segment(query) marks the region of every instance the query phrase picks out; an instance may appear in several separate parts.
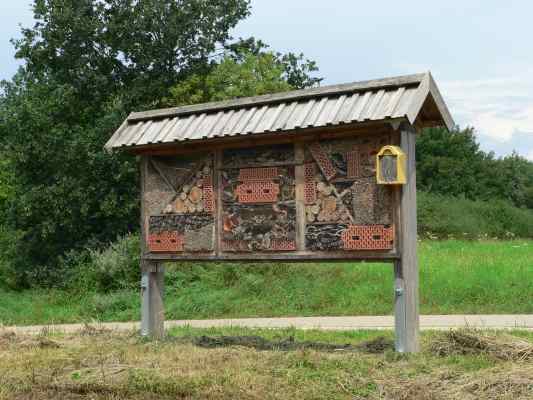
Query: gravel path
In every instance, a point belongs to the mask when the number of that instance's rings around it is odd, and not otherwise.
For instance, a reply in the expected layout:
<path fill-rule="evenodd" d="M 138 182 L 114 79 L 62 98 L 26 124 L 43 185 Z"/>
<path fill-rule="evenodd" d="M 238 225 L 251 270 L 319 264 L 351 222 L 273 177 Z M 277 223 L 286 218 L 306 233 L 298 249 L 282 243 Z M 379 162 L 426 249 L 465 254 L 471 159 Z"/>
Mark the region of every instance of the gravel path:
<path fill-rule="evenodd" d="M 164 327 L 188 326 L 202 328 L 235 326 L 257 328 L 282 328 L 293 327 L 301 329 L 348 330 L 357 330 L 394 329 L 394 320 L 392 316 L 365 316 L 345 317 L 299 317 L 265 318 L 221 319 L 207 320 L 181 320 L 167 321 Z M 533 315 L 421 315 L 421 330 L 441 330 L 465 327 L 495 329 L 520 329 L 533 330 Z M 46 331 L 50 331 L 70 333 L 85 329 L 86 324 L 58 324 L 56 325 L 17 326 L 16 327 L 0 326 L 0 331 L 11 331 L 22 334 L 34 334 Z M 91 327 L 123 331 L 139 330 L 140 322 L 104 323 L 94 322 L 89 324 Z"/>

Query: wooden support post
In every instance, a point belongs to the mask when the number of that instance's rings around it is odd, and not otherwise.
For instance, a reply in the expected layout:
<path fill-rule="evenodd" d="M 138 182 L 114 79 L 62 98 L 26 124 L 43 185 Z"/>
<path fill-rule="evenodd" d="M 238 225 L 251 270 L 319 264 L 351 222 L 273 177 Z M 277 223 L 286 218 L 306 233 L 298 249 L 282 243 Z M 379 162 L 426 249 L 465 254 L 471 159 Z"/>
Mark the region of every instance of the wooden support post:
<path fill-rule="evenodd" d="M 141 157 L 140 170 L 141 202 L 141 261 L 140 265 L 141 273 L 141 336 L 149 336 L 157 339 L 164 337 L 164 313 L 163 304 L 164 282 L 164 269 L 159 262 L 151 261 L 144 258 L 148 251 L 146 240 L 148 227 L 147 226 L 148 220 L 146 210 L 144 197 L 145 195 L 147 171 L 149 160 L 148 156 Z"/>
<path fill-rule="evenodd" d="M 164 308 L 163 304 L 164 282 L 164 268 L 161 264 L 144 260 L 142 268 L 141 289 L 142 300 L 141 323 L 141 336 L 149 336 L 156 339 L 160 339 L 164 337 Z"/>
<path fill-rule="evenodd" d="M 395 299 L 394 303 L 395 309 L 395 324 L 396 334 L 395 347 L 397 352 L 419 352 L 419 282 L 417 252 L 416 180 L 415 148 L 416 132 L 412 126 L 405 124 L 400 127 L 400 139 L 401 147 L 407 158 L 407 183 L 401 187 L 399 221 L 400 225 L 399 230 L 400 235 L 399 240 L 400 259 L 394 263 L 395 287 Z"/>

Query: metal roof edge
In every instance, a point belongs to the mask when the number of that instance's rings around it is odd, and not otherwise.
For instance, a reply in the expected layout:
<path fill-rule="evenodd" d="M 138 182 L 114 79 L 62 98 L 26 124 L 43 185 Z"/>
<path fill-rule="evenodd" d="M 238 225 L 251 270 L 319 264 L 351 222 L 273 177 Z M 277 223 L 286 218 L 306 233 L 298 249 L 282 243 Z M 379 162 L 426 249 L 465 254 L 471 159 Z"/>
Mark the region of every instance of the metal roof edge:
<path fill-rule="evenodd" d="M 454 129 L 456 125 L 446 104 L 430 72 L 429 74 L 428 72 L 430 88 L 430 92 L 439 110 L 447 129 L 450 131 Z"/>
<path fill-rule="evenodd" d="M 451 115 L 430 72 L 428 71 L 424 76 L 409 108 L 406 115 L 410 123 L 414 124 L 428 96 L 431 95 L 438 109 L 443 122 L 448 130 L 452 130 L 454 128 L 455 124 Z"/>
<path fill-rule="evenodd" d="M 203 137 L 192 139 L 188 139 L 183 141 L 175 140 L 168 142 L 147 143 L 142 145 L 132 144 L 123 144 L 119 147 L 116 147 L 111 150 L 138 150 L 158 148 L 164 148 L 170 146 L 175 146 L 179 147 L 190 146 L 197 144 L 229 143 L 238 142 L 249 137 L 249 134 L 239 134 L 232 136 L 219 136 L 208 138 Z M 399 124 L 404 121 L 408 121 L 407 117 L 396 117 L 382 120 L 368 120 L 361 122 L 355 122 L 324 126 L 314 127 L 296 128 L 282 132 L 285 134 L 293 134 L 297 133 L 301 135 L 306 135 L 313 136 L 318 130 L 333 129 L 340 127 L 350 127 L 373 126 L 383 124 Z M 269 131 L 251 135 L 252 139 L 275 138 L 281 135 L 279 131 Z"/>
<path fill-rule="evenodd" d="M 128 124 L 128 121 L 129 115 L 121 124 L 117 130 L 116 130 L 105 144 L 104 149 L 110 152 L 113 150 L 114 146 L 113 146 L 115 142 L 119 139 L 122 132 L 126 128 Z"/>
<path fill-rule="evenodd" d="M 407 118 L 411 124 L 414 124 L 429 93 L 429 72 L 426 72 L 412 100 L 406 113 Z"/>
<path fill-rule="evenodd" d="M 152 110 L 141 112 L 133 112 L 129 115 L 127 120 L 131 122 L 177 116 L 195 113 L 216 111 L 220 110 L 277 103 L 280 102 L 301 100 L 316 97 L 321 97 L 336 94 L 349 93 L 354 92 L 420 84 L 428 73 L 422 73 L 395 77 L 364 81 L 306 89 L 235 99 L 217 102 L 213 102 L 170 108 Z"/>

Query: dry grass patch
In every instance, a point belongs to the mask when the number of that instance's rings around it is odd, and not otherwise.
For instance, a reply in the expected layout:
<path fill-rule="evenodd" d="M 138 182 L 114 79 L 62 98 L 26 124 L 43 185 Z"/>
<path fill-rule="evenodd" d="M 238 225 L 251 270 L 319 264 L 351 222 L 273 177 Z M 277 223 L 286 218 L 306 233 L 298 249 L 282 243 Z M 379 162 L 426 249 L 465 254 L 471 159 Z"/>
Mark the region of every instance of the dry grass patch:
<path fill-rule="evenodd" d="M 446 335 L 434 334 L 424 336 L 424 352 L 413 356 L 399 355 L 388 349 L 389 339 L 380 338 L 382 332 L 350 336 L 345 332 L 313 332 L 292 331 L 289 340 L 283 331 L 249 330 L 189 330 L 176 331 L 168 340 L 160 342 L 144 341 L 137 336 L 103 331 L 94 331 L 73 335 L 33 336 L 0 334 L 0 399 L 154 399 L 412 399 L 416 400 L 443 399 L 503 399 L 524 400 L 533 398 L 533 366 L 529 359 L 503 358 L 475 352 L 435 353 L 432 349 Z M 58 346 L 43 345 L 45 338 Z M 209 348 L 197 346 L 208 342 Z M 279 343 L 291 345 L 280 349 Z M 532 342 L 513 336 L 518 341 Z"/>
<path fill-rule="evenodd" d="M 431 346 L 431 350 L 440 356 L 451 355 L 486 354 L 502 360 L 515 361 L 533 361 L 533 345 L 530 341 L 506 334 L 500 334 L 496 335 L 479 330 L 474 330 L 452 330 L 441 335 L 432 342 Z"/>
<path fill-rule="evenodd" d="M 427 376 L 421 376 L 414 379 L 396 379 L 382 382 L 380 386 L 383 390 L 377 398 L 400 400 L 521 400 L 529 400 L 533 398 L 533 366 L 519 366 L 506 364 L 501 366 L 469 374 L 456 374 L 451 371 L 444 371 L 440 370 Z"/>

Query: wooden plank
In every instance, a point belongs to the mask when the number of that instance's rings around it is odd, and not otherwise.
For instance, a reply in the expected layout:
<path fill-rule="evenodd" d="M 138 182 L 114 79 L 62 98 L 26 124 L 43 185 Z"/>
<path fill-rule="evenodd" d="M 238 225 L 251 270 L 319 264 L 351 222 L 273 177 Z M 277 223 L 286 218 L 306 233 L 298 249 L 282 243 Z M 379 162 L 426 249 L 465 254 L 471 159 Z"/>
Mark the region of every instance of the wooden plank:
<path fill-rule="evenodd" d="M 173 192 L 176 194 L 178 193 L 178 188 L 174 187 L 167 178 L 157 161 L 156 161 L 151 157 L 150 156 L 149 161 L 150 165 L 154 168 L 168 187 Z"/>
<path fill-rule="evenodd" d="M 394 251 L 400 254 L 400 244 L 402 237 L 401 226 L 400 222 L 401 214 L 401 203 L 402 189 L 403 185 L 394 185 L 390 188 L 393 192 L 393 203 L 392 207 L 393 211 L 392 219 L 394 226 L 395 230 Z M 399 146 L 401 145 L 401 137 L 398 124 L 397 130 L 391 134 L 390 139 L 392 145 Z"/>
<path fill-rule="evenodd" d="M 223 163 L 223 155 L 222 150 L 215 150 L 214 155 L 214 170 L 213 174 L 214 176 L 215 204 L 215 234 L 214 249 L 215 255 L 219 255 L 221 252 L 221 241 L 223 229 L 223 200 L 222 172 L 221 170 Z"/>
<path fill-rule="evenodd" d="M 141 271 L 141 280 L 140 284 L 141 290 L 141 319 L 140 334 L 143 336 L 150 336 L 150 298 L 149 293 L 150 287 L 149 283 L 150 277 L 150 271 Z M 146 261 L 141 261 L 141 264 L 146 263 Z"/>
<path fill-rule="evenodd" d="M 395 351 L 402 353 L 406 352 L 407 342 L 406 314 L 405 289 L 405 280 L 403 275 L 402 264 L 400 260 L 395 260 L 393 264 L 394 266 L 394 300 L 395 326 Z"/>
<path fill-rule="evenodd" d="M 306 217 L 304 195 L 305 178 L 304 165 L 305 149 L 303 143 L 295 143 L 295 160 L 299 164 L 295 166 L 295 188 L 296 210 L 296 246 L 297 250 L 305 250 L 305 231 Z"/>
<path fill-rule="evenodd" d="M 419 352 L 419 300 L 418 296 L 419 284 L 417 253 L 416 192 L 416 176 L 415 153 L 416 132 L 411 125 L 405 124 L 400 129 L 400 137 L 401 147 L 407 157 L 407 183 L 401 188 L 400 213 L 400 259 L 395 262 L 395 318 L 397 331 L 396 344 L 396 350 L 400 352 Z"/>

